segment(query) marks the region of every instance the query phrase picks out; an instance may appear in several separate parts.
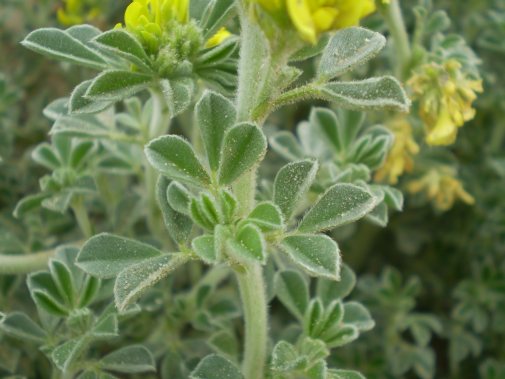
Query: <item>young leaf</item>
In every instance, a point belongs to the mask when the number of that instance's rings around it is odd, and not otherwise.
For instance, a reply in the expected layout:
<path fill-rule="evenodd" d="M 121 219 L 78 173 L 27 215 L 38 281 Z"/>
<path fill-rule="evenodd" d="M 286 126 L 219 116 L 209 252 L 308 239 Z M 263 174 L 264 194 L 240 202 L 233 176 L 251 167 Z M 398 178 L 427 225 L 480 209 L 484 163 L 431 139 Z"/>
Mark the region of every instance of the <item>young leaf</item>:
<path fill-rule="evenodd" d="M 251 212 L 248 217 L 248 220 L 258 226 L 262 231 L 266 232 L 283 229 L 284 223 L 283 216 L 278 206 L 270 202 L 262 202 L 257 205 Z"/>
<path fill-rule="evenodd" d="M 95 277 L 88 275 L 86 278 L 80 291 L 80 296 L 78 304 L 80 308 L 85 307 L 91 303 L 94 299 L 100 288 L 101 280 Z"/>
<path fill-rule="evenodd" d="M 342 299 L 349 295 L 354 287 L 356 283 L 356 277 L 353 271 L 344 263 L 341 268 L 340 279 L 339 281 L 335 281 L 322 278 L 319 278 L 317 282 L 316 292 L 318 296 L 323 302 L 324 305 L 327 305 L 336 299 Z"/>
<path fill-rule="evenodd" d="M 52 259 L 49 263 L 49 268 L 54 281 L 59 291 L 61 297 L 66 300 L 66 303 L 70 306 L 74 305 L 75 299 L 75 284 L 71 273 L 68 267 L 62 262 L 58 260 Z"/>
<path fill-rule="evenodd" d="M 312 275 L 326 277 L 331 279 L 338 280 L 340 272 L 340 257 L 338 244 L 329 237 L 325 235 L 309 235 L 296 235 L 287 237 L 281 242 L 281 246 L 292 259 L 296 263 Z"/>
<path fill-rule="evenodd" d="M 32 297 L 37 306 L 52 315 L 59 317 L 64 317 L 68 315 L 68 309 L 46 291 L 36 289 L 31 292 Z"/>
<path fill-rule="evenodd" d="M 276 295 L 287 309 L 300 320 L 302 320 L 309 301 L 309 295 L 307 282 L 302 275 L 295 271 L 287 270 L 286 271 L 278 272 L 275 277 L 275 291 Z"/>
<path fill-rule="evenodd" d="M 103 339 L 107 339 L 112 338 L 118 336 L 118 319 L 116 314 L 112 313 L 96 323 L 96 324 L 93 328 L 92 333 L 93 337 Z"/>
<path fill-rule="evenodd" d="M 91 238 L 84 244 L 79 253 L 76 260 L 78 266 L 87 273 L 102 278 L 113 278 L 126 268 L 149 258 L 160 256 L 162 252 L 152 246 L 130 239 L 105 233 L 102 233 Z"/>
<path fill-rule="evenodd" d="M 206 357 L 202 360 L 200 362 L 190 375 L 190 379 L 244 379 L 244 378 L 239 369 L 232 363 L 228 360 L 220 356 L 214 354 Z"/>
<path fill-rule="evenodd" d="M 163 219 L 168 232 L 174 241 L 180 244 L 186 242 L 188 239 L 192 229 L 193 223 L 189 217 L 182 213 L 178 212 L 171 207 L 167 200 L 167 189 L 169 181 L 166 177 L 160 176 L 157 183 L 156 192 L 157 201 L 162 213 Z"/>
<path fill-rule="evenodd" d="M 367 331 L 372 329 L 375 325 L 375 323 L 371 316 L 369 311 L 360 303 L 352 301 L 344 304 L 344 322 L 347 324 L 351 324 L 355 326 L 359 331 Z"/>
<path fill-rule="evenodd" d="M 271 366 L 274 371 L 283 372 L 288 372 L 303 369 L 307 364 L 307 358 L 304 356 L 300 356 L 293 345 L 285 341 L 279 341 L 275 346 L 272 353 L 272 361 Z"/>
<path fill-rule="evenodd" d="M 70 96 L 69 103 L 69 112 L 73 114 L 80 114 L 97 113 L 102 111 L 106 109 L 112 105 L 112 101 L 104 101 L 86 98 L 85 96 L 90 86 L 93 82 L 93 80 L 88 80 L 81 83 L 75 87 Z"/>
<path fill-rule="evenodd" d="M 273 201 L 278 205 L 286 219 L 290 218 L 295 210 L 301 199 L 309 189 L 313 181 L 318 170 L 318 163 L 314 160 L 304 160 L 290 163 L 280 169 L 275 178 L 274 185 L 274 190 Z"/>
<path fill-rule="evenodd" d="M 241 123 L 228 130 L 225 134 L 222 150 L 221 162 L 218 175 L 220 184 L 225 185 L 230 184 L 260 161 L 263 157 L 266 151 L 267 144 L 266 139 L 263 133 L 256 125 L 247 123 Z"/>
<path fill-rule="evenodd" d="M 41 54 L 47 56 L 72 63 L 93 68 L 98 70 L 102 70 L 106 67 L 106 63 L 102 57 L 83 43 L 66 32 L 55 28 L 41 28 L 30 33 L 21 43 L 25 47 Z"/>
<path fill-rule="evenodd" d="M 323 81 L 329 80 L 346 72 L 358 65 L 363 64 L 378 54 L 384 47 L 386 43 L 385 37 L 378 33 L 359 27 L 352 27 L 341 30 L 334 34 L 323 52 L 317 72 L 318 78 Z"/>
<path fill-rule="evenodd" d="M 203 235 L 196 238 L 192 241 L 192 247 L 196 255 L 204 261 L 205 263 L 212 264 L 216 263 L 218 260 L 218 255 L 215 249 L 215 241 L 213 235 Z"/>
<path fill-rule="evenodd" d="M 4 333 L 13 337 L 41 344 L 45 342 L 47 337 L 47 333 L 29 317 L 24 313 L 18 312 L 14 312 L 5 316 L 0 323 L 0 330 Z"/>
<path fill-rule="evenodd" d="M 403 112 L 408 112 L 410 105 L 410 101 L 407 96 L 401 85 L 395 78 L 388 76 L 367 79 L 366 80 L 350 82 L 330 82 L 321 87 L 321 97 L 326 100 L 333 102 L 344 108 L 357 110 L 386 109 Z"/>
<path fill-rule="evenodd" d="M 124 347 L 109 354 L 100 360 L 100 365 L 102 369 L 104 369 L 122 373 L 129 373 L 131 374 L 151 371 L 155 371 L 155 361 L 150 351 L 143 346 L 137 345 Z"/>
<path fill-rule="evenodd" d="M 201 132 L 210 167 L 213 171 L 217 171 L 219 167 L 222 146 L 225 132 L 234 125 L 236 117 L 236 112 L 233 103 L 223 96 L 217 93 L 208 91 L 204 93 L 201 99 L 197 104 L 195 110 L 195 116 L 196 122 Z"/>
<path fill-rule="evenodd" d="M 294 161 L 298 160 L 303 159 L 306 155 L 296 137 L 290 132 L 282 131 L 277 133 L 272 137 L 271 137 L 269 141 L 271 148 L 285 159 L 289 161 Z"/>
<path fill-rule="evenodd" d="M 172 179 L 194 185 L 205 186 L 209 184 L 210 180 L 209 176 L 197 157 L 191 145 L 181 137 L 173 135 L 166 135 L 153 140 L 146 146 L 145 151 L 147 157 L 152 166 L 161 173 Z"/>
<path fill-rule="evenodd" d="M 59 346 L 54 349 L 51 355 L 52 360 L 58 368 L 64 372 L 66 372 L 71 365 L 72 365 L 82 352 L 86 349 L 89 344 L 89 339 L 85 337 L 73 339 L 66 342 Z"/>
<path fill-rule="evenodd" d="M 89 86 L 84 95 L 86 98 L 97 101 L 118 101 L 132 96 L 138 92 L 148 88 L 154 79 L 149 75 L 127 71 L 117 70 L 110 70 L 102 73 L 95 78 Z"/>
<path fill-rule="evenodd" d="M 191 195 L 189 191 L 181 184 L 175 181 L 169 184 L 167 190 L 167 200 L 169 205 L 176 211 L 180 213 L 187 214 L 189 213 L 189 206 L 191 199 Z"/>
<path fill-rule="evenodd" d="M 328 374 L 327 379 L 366 379 L 362 374 L 356 371 L 349 370 L 331 369 L 328 372 Z"/>
<path fill-rule="evenodd" d="M 177 268 L 189 260 L 189 255 L 180 254 L 164 254 L 160 256 L 144 260 L 136 264 L 127 267 L 119 273 L 116 279 L 114 289 L 114 295 L 116 306 L 120 311 L 124 310 L 141 296 L 146 291 L 168 275 Z"/>
<path fill-rule="evenodd" d="M 141 44 L 131 35 L 123 29 L 114 29 L 103 33 L 93 39 L 93 42 L 106 51 L 114 54 L 120 56 L 120 57 L 144 70 L 151 71 L 150 67 L 151 63 L 150 60 Z"/>
<path fill-rule="evenodd" d="M 163 96 L 168 107 L 171 118 L 174 117 L 186 110 L 191 103 L 194 91 L 195 91 L 195 82 L 190 78 L 182 78 L 180 79 L 172 80 L 164 79 L 159 82 Z"/>
<path fill-rule="evenodd" d="M 298 230 L 305 233 L 332 229 L 345 224 L 353 222 L 363 217 L 373 209 L 376 205 L 376 199 L 371 193 L 360 187 L 350 184 L 336 184 L 328 189 L 321 197 L 315 205 L 307 212 L 299 225 Z"/>
<path fill-rule="evenodd" d="M 240 260 L 255 261 L 265 264 L 266 262 L 266 255 L 264 238 L 260 230 L 256 225 L 251 224 L 247 224 L 239 229 L 235 239 L 228 240 L 228 250 L 232 253 L 234 257 Z"/>

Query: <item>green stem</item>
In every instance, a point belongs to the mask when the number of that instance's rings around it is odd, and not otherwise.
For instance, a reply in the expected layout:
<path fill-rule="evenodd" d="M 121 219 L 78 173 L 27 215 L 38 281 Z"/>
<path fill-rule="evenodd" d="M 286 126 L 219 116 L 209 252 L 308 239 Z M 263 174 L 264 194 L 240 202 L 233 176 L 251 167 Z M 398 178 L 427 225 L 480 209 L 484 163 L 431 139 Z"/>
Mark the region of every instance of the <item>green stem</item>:
<path fill-rule="evenodd" d="M 401 10 L 398 0 L 391 0 L 390 4 L 382 6 L 382 11 L 395 45 L 395 54 L 398 60 L 397 69 L 397 74 L 401 79 L 405 78 L 412 56 L 408 33 L 406 29 Z"/>
<path fill-rule="evenodd" d="M 71 207 L 77 220 L 77 222 L 85 238 L 90 238 L 93 234 L 93 228 L 90 222 L 89 217 L 87 211 L 85 207 L 84 200 L 81 196 L 77 196 L 72 203 Z"/>
<path fill-rule="evenodd" d="M 268 320 L 265 289 L 262 266 L 258 263 L 247 265 L 245 273 L 237 273 L 236 277 L 238 282 L 243 305 L 244 318 L 245 324 L 245 337 L 244 356 L 242 370 L 246 379 L 264 379 L 264 368 L 266 356 Z"/>

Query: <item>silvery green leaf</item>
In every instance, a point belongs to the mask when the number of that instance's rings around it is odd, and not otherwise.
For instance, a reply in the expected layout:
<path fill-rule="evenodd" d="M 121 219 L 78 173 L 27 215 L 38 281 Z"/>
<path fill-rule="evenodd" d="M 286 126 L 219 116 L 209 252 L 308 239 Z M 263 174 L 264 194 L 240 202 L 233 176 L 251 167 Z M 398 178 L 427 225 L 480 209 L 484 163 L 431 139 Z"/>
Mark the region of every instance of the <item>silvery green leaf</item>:
<path fill-rule="evenodd" d="M 287 309 L 300 320 L 302 319 L 308 305 L 309 299 L 308 285 L 304 277 L 298 272 L 290 270 L 286 270 L 277 273 L 274 280 L 275 292 L 276 295 Z"/>
<path fill-rule="evenodd" d="M 160 81 L 161 90 L 169 110 L 171 117 L 174 117 L 186 110 L 191 103 L 195 89 L 195 84 L 192 78 L 182 78 L 175 80 L 170 80 L 164 79 Z"/>
<path fill-rule="evenodd" d="M 189 213 L 189 206 L 191 199 L 191 195 L 187 189 L 181 184 L 173 180 L 168 186 L 167 191 L 167 200 L 169 205 L 175 210 L 180 213 L 187 214 Z"/>
<path fill-rule="evenodd" d="M 91 334 L 92 332 L 93 337 L 101 339 L 107 339 L 119 336 L 118 335 L 118 318 L 116 314 L 112 313 L 103 318 L 96 323 L 93 328 Z"/>
<path fill-rule="evenodd" d="M 157 183 L 156 194 L 157 202 L 161 210 L 163 218 L 166 228 L 172 239 L 178 243 L 182 243 L 187 241 L 191 232 L 193 224 L 192 220 L 188 216 L 173 209 L 168 202 L 167 197 L 167 193 L 169 181 L 166 177 L 160 176 Z"/>
<path fill-rule="evenodd" d="M 272 359 L 271 366 L 272 370 L 279 372 L 288 372 L 298 370 L 305 368 L 308 362 L 306 357 L 302 356 L 298 353 L 293 345 L 285 341 L 279 341 L 275 346 L 272 353 Z"/>
<path fill-rule="evenodd" d="M 95 37 L 92 42 L 96 44 L 99 48 L 118 56 L 135 65 L 141 69 L 150 72 L 151 70 L 151 62 L 144 49 L 135 37 L 134 37 L 124 29 L 114 29 L 105 32 Z"/>
<path fill-rule="evenodd" d="M 360 27 L 351 27 L 339 31 L 334 34 L 327 45 L 322 55 L 317 72 L 318 79 L 325 81 L 340 75 L 352 69 L 356 66 L 365 63 L 379 53 L 384 47 L 386 43 L 386 38 L 380 34 Z"/>
<path fill-rule="evenodd" d="M 75 87 L 70 96 L 69 103 L 69 112 L 74 114 L 78 114 L 97 113 L 102 111 L 106 109 L 112 105 L 112 101 L 108 100 L 105 101 L 86 98 L 85 95 L 93 82 L 93 80 L 88 80 L 81 83 Z"/>
<path fill-rule="evenodd" d="M 218 175 L 220 184 L 225 185 L 230 184 L 247 171 L 251 169 L 262 160 L 266 152 L 267 145 L 265 136 L 259 127 L 253 124 L 247 123 L 241 123 L 227 130 L 224 137 L 224 141 L 222 147 L 221 160 Z"/>
<path fill-rule="evenodd" d="M 101 33 L 100 29 L 96 28 L 95 26 L 86 24 L 80 25 L 74 25 L 65 30 L 65 32 L 74 38 L 86 44 Z"/>
<path fill-rule="evenodd" d="M 239 369 L 232 363 L 228 360 L 220 356 L 214 354 L 206 357 L 202 360 L 200 362 L 190 375 L 190 379 L 244 379 L 244 378 Z"/>
<path fill-rule="evenodd" d="M 286 219 L 290 218 L 303 197 L 310 187 L 315 178 L 319 166 L 316 160 L 304 160 L 290 163 L 280 169 L 275 178 L 274 185 L 274 190 L 273 201 L 278 205 Z"/>
<path fill-rule="evenodd" d="M 79 357 L 80 354 L 86 349 L 90 342 L 87 337 L 80 337 L 82 338 L 71 339 L 55 348 L 51 353 L 51 357 L 54 363 L 58 368 L 64 372 L 66 372 Z"/>
<path fill-rule="evenodd" d="M 230 239 L 228 242 L 228 247 L 227 251 L 235 258 L 241 261 L 258 262 L 265 264 L 266 262 L 266 250 L 265 241 L 260 229 L 255 224 L 246 224 L 239 229 L 234 239 Z"/>
<path fill-rule="evenodd" d="M 200 258 L 205 262 L 209 264 L 217 263 L 218 259 L 218 255 L 215 249 L 215 240 L 213 235 L 203 235 L 193 239 L 193 240 L 191 245 L 196 255 Z"/>
<path fill-rule="evenodd" d="M 119 101 L 132 96 L 138 92 L 148 88 L 153 83 L 153 77 L 149 75 L 129 71 L 117 70 L 108 70 L 95 77 L 83 96 L 89 99 L 96 101 L 108 101 L 112 102 Z"/>
<path fill-rule="evenodd" d="M 298 265 L 312 275 L 326 277 L 335 280 L 339 280 L 341 260 L 337 243 L 327 236 L 320 234 L 318 235 L 306 234 L 289 236 L 282 240 L 281 245 L 283 249 L 293 260 Z"/>
<path fill-rule="evenodd" d="M 102 278 L 112 278 L 128 267 L 147 259 L 159 256 L 163 253 L 150 245 L 134 240 L 106 233 L 102 233 L 91 238 L 84 244 L 79 253 L 76 260 L 78 266 L 87 273 Z"/>
<path fill-rule="evenodd" d="M 214 171 L 218 170 L 221 157 L 221 149 L 223 142 L 225 132 L 235 124 L 236 112 L 233 103 L 223 96 L 214 92 L 206 91 L 201 99 L 197 104 L 195 110 L 195 120 L 201 132 L 210 167 Z"/>
<path fill-rule="evenodd" d="M 200 23 L 198 24 L 202 27 L 204 34 L 204 38 L 208 39 L 222 26 L 223 26 L 227 18 L 230 17 L 234 9 L 234 0 L 213 0 L 209 1 L 205 1 L 204 3 L 208 4 L 205 9 L 200 19 Z"/>
<path fill-rule="evenodd" d="M 161 173 L 172 179 L 194 185 L 205 186 L 210 183 L 210 178 L 205 169 L 200 162 L 190 143 L 179 136 L 171 135 L 164 135 L 153 140 L 144 148 L 147 158 L 152 166 Z"/>
<path fill-rule="evenodd" d="M 170 273 L 189 260 L 189 256 L 181 253 L 175 254 L 165 254 L 144 260 L 138 263 L 128 266 L 117 275 L 114 288 L 114 297 L 117 308 L 121 311 L 125 309 L 139 298 L 143 293 L 170 274 Z"/>
<path fill-rule="evenodd" d="M 298 230 L 304 233 L 332 229 L 358 220 L 363 217 L 373 209 L 376 205 L 376 198 L 368 191 L 355 185 L 349 184 L 336 184 L 328 189 L 320 198 L 314 206 L 307 212 L 299 225 Z"/>
<path fill-rule="evenodd" d="M 402 112 L 408 112 L 410 105 L 410 101 L 400 83 L 395 78 L 388 76 L 372 78 L 359 81 L 347 82 L 330 82 L 320 87 L 321 98 L 333 102 L 344 108 L 357 110 L 386 109 Z"/>
<path fill-rule="evenodd" d="M 284 158 L 289 161 L 294 161 L 298 160 L 303 159 L 306 155 L 300 144 L 292 133 L 286 131 L 282 131 L 277 133 L 272 137 L 270 138 L 269 142 L 272 149 Z"/>
<path fill-rule="evenodd" d="M 17 338 L 41 344 L 45 342 L 47 338 L 47 333 L 29 317 L 25 313 L 19 312 L 14 312 L 4 316 L 0 323 L 0 330 L 7 335 Z"/>
<path fill-rule="evenodd" d="M 372 329 L 376 325 L 370 314 L 367 308 L 360 303 L 353 301 L 344 304 L 344 323 L 354 325 L 360 332 L 364 331 L 368 331 Z"/>
<path fill-rule="evenodd" d="M 75 297 L 76 286 L 69 268 L 63 262 L 56 259 L 51 259 L 49 262 L 49 269 L 53 278 L 53 280 L 58 290 L 60 295 L 65 301 L 67 305 L 72 306 L 76 300 Z"/>
<path fill-rule="evenodd" d="M 284 227 L 284 221 L 283 216 L 280 209 L 276 204 L 269 202 L 261 202 L 252 210 L 247 219 L 259 227 L 262 231 L 267 232 L 277 230 L 282 230 Z"/>
<path fill-rule="evenodd" d="M 316 292 L 318 296 L 323 302 L 324 305 L 328 305 L 330 303 L 334 300 L 338 299 L 342 299 L 349 295 L 354 287 L 356 283 L 356 276 L 352 270 L 348 265 L 344 264 L 341 266 L 340 280 L 338 281 L 329 280 L 324 278 L 319 278 L 317 282 Z"/>
<path fill-rule="evenodd" d="M 34 31 L 27 35 L 25 39 L 21 42 L 23 46 L 40 54 L 68 62 L 100 70 L 106 69 L 106 63 L 102 56 L 79 40 L 68 33 L 62 30 L 54 28 L 42 28 Z"/>
<path fill-rule="evenodd" d="M 328 375 L 327 379 L 367 379 L 362 374 L 356 371 L 351 370 L 331 369 L 329 370 L 328 371 Z"/>
<path fill-rule="evenodd" d="M 155 371 L 156 367 L 154 358 L 149 350 L 143 346 L 139 345 L 130 346 L 124 347 L 109 354 L 100 360 L 100 365 L 102 369 L 104 369 L 122 373 L 139 373 Z"/>
<path fill-rule="evenodd" d="M 26 214 L 40 207 L 45 199 L 51 196 L 49 193 L 39 193 L 41 194 L 30 195 L 26 196 L 17 203 L 15 208 L 13 212 L 14 217 L 19 218 L 23 217 Z"/>

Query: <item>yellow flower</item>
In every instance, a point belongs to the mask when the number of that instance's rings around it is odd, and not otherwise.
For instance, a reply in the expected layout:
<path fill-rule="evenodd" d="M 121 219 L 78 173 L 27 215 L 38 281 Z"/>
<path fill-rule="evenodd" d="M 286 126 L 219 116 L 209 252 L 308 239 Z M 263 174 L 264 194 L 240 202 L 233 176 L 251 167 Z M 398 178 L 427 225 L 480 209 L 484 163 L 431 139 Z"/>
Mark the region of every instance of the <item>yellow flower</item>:
<path fill-rule="evenodd" d="M 360 20 L 376 10 L 374 0 L 255 0 L 263 8 L 270 13 L 281 12 L 287 13 L 293 25 L 303 40 L 315 44 L 320 34 L 332 30 L 340 29 L 358 24 Z"/>
<path fill-rule="evenodd" d="M 206 48 L 209 48 L 214 47 L 220 44 L 233 35 L 224 27 L 221 27 L 212 37 L 208 39 L 205 45 Z"/>
<path fill-rule="evenodd" d="M 475 203 L 475 199 L 470 194 L 464 190 L 462 183 L 455 177 L 456 173 L 453 168 L 446 166 L 438 166 L 440 167 L 430 169 L 424 176 L 419 179 L 411 181 L 407 186 L 407 190 L 412 193 L 425 192 L 427 197 L 431 200 L 436 208 L 442 211 L 450 210 L 456 201 L 456 200 L 460 200 L 467 204 L 471 205 Z"/>
<path fill-rule="evenodd" d="M 177 21 L 182 24 L 188 22 L 189 10 L 189 0 L 134 0 L 126 9 L 124 18 L 126 29 L 139 37 L 152 53 L 159 49 L 163 31 L 171 21 Z"/>
<path fill-rule="evenodd" d="M 383 166 L 376 172 L 375 177 L 376 181 L 382 181 L 386 180 L 391 184 L 396 184 L 399 178 L 403 173 L 412 171 L 414 164 L 413 156 L 419 153 L 419 147 L 414 138 L 413 139 L 412 126 L 405 117 L 399 117 L 394 119 L 387 125 L 388 127 L 394 135 L 394 140 L 393 145 Z"/>
<path fill-rule="evenodd" d="M 57 15 L 58 20 L 62 25 L 69 26 L 81 24 L 94 21 L 101 15 L 100 2 L 98 1 L 74 0 L 64 0 L 62 7 L 58 8 Z"/>
<path fill-rule="evenodd" d="M 464 74 L 460 63 L 452 59 L 442 64 L 430 63 L 422 66 L 415 73 L 408 83 L 420 105 L 420 115 L 426 127 L 426 142 L 431 145 L 449 145 L 455 142 L 458 128 L 475 116 L 475 110 L 471 105 L 477 97 L 476 93 L 483 91 L 481 80 L 470 79 Z"/>

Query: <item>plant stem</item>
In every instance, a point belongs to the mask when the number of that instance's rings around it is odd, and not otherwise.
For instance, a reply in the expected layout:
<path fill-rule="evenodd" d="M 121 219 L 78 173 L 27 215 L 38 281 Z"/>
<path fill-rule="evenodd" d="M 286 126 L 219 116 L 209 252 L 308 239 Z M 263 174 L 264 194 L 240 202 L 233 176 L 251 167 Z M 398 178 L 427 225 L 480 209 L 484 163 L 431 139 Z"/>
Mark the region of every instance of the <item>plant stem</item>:
<path fill-rule="evenodd" d="M 87 211 L 85 207 L 83 198 L 80 195 L 73 200 L 71 207 L 75 215 L 78 224 L 85 238 L 90 238 L 93 234 L 93 228 L 90 222 Z"/>
<path fill-rule="evenodd" d="M 242 370 L 246 379 L 264 379 L 264 367 L 266 358 L 267 336 L 268 322 L 266 297 L 262 266 L 257 263 L 246 266 L 246 273 L 237 273 L 237 279 L 239 286 L 243 307 L 245 326 L 245 339 L 244 354 Z"/>
<path fill-rule="evenodd" d="M 412 57 L 409 39 L 398 0 L 391 0 L 390 4 L 382 6 L 382 11 L 395 45 L 396 50 L 395 52 L 398 60 L 397 69 L 397 76 L 402 79 L 406 76 L 408 67 Z"/>
<path fill-rule="evenodd" d="M 245 333 L 242 371 L 246 379 L 263 379 L 267 350 L 267 336 L 268 320 L 267 303 L 262 266 L 258 263 L 251 263 L 244 266 L 245 272 L 236 272 L 237 279 L 240 291 L 244 315 Z M 269 68 L 270 54 L 268 43 L 259 26 L 251 18 L 246 8 L 243 4 L 239 9 L 241 25 L 241 47 L 239 63 L 239 72 L 237 99 L 237 122 L 252 121 L 252 112 L 258 104 L 260 95 L 264 87 Z M 236 183 L 233 188 L 240 204 L 240 213 L 245 217 L 253 207 L 255 202 L 256 180 L 256 168 L 241 177 Z"/>

